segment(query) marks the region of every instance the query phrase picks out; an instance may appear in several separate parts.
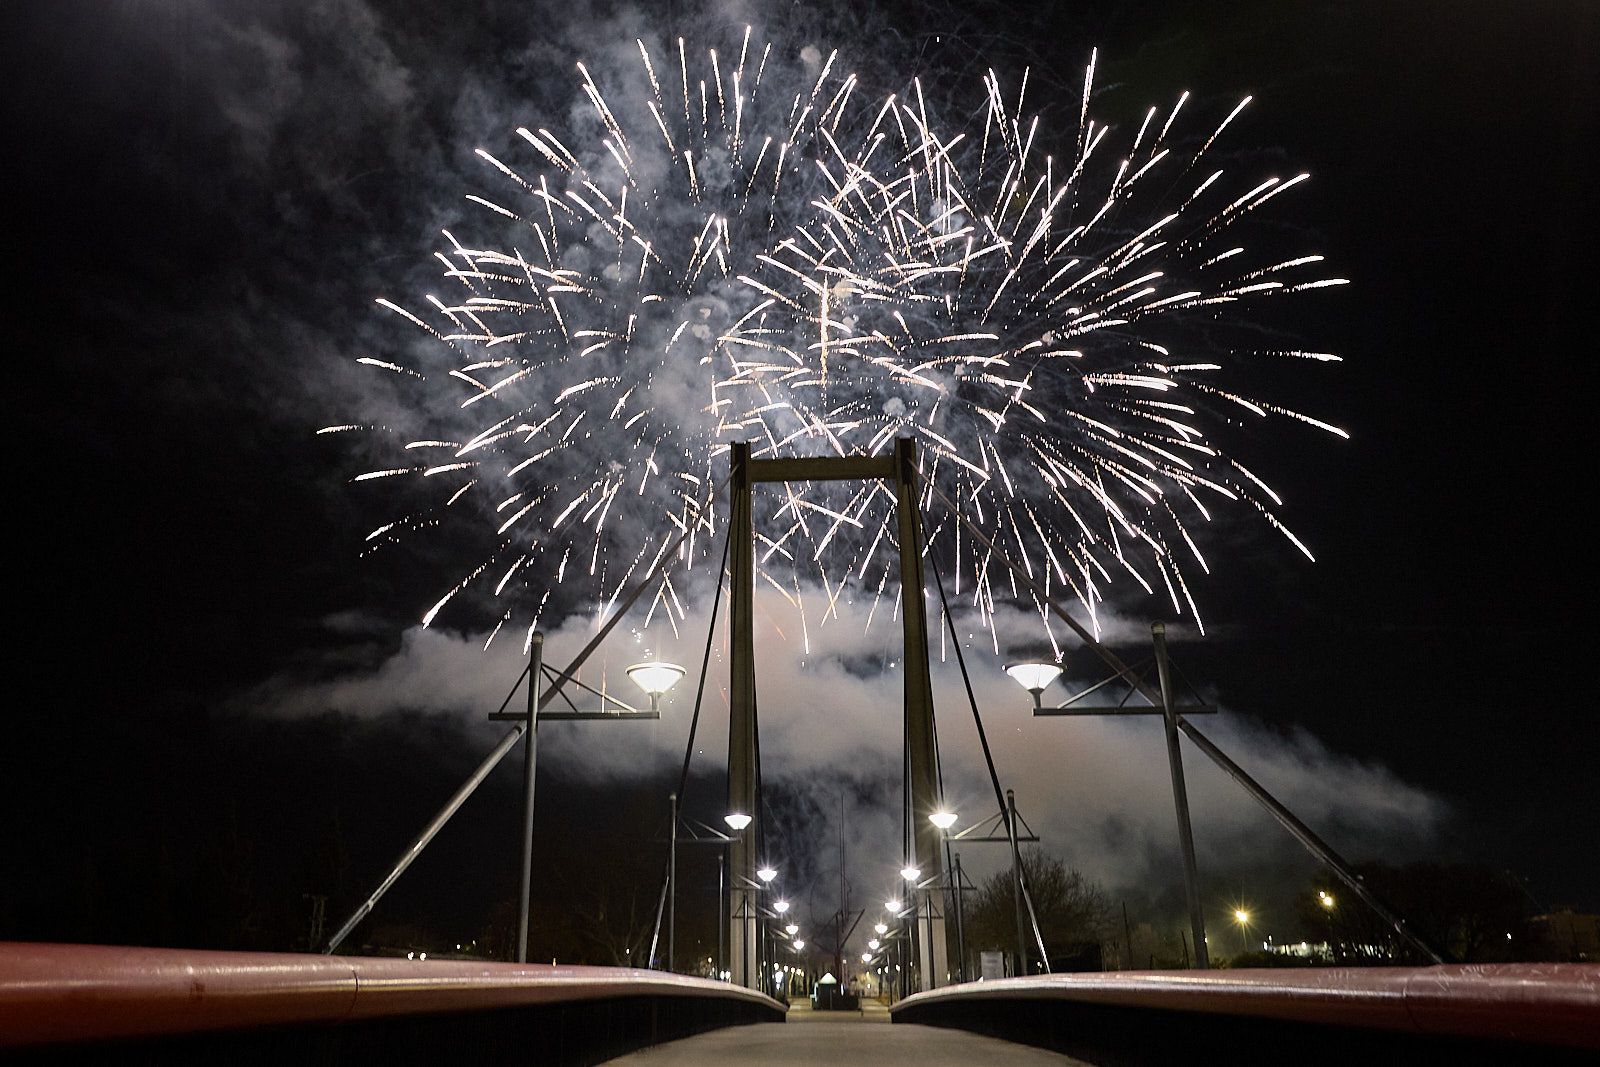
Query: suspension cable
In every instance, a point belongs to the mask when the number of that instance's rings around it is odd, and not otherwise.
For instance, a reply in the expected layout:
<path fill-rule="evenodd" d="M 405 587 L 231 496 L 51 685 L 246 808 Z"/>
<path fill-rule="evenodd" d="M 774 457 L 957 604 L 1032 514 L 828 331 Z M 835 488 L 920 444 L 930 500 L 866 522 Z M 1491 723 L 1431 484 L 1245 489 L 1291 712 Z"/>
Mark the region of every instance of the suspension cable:
<path fill-rule="evenodd" d="M 954 649 L 993 789 L 1010 837 L 1015 841 L 1017 834 L 1011 815 L 1011 811 L 1005 800 L 960 643 L 935 556 L 930 551 L 926 557 L 934 574 L 945 621 Z M 1046 973 L 1050 973 L 1049 959 L 1024 869 L 1019 857 L 1016 865 L 1017 879 Z"/>

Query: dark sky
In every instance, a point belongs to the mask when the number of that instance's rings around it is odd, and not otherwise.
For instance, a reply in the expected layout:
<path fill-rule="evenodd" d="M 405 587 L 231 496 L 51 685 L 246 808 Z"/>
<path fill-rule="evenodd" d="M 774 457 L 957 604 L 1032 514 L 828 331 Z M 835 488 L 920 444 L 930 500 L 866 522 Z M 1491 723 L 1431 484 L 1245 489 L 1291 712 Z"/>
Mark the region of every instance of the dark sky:
<path fill-rule="evenodd" d="M 615 16 L 613 5 L 485 3 L 480 16 L 395 0 L 253 4 L 239 0 L 62 0 L 4 5 L 4 197 L 10 266 L 3 296 L 9 355 L 11 704 L 4 753 L 6 863 L 0 877 L 0 936 L 188 937 L 77 922 L 61 900 L 192 846 L 190 806 L 257 813 L 285 794 L 269 854 L 306 863 L 333 807 L 352 821 L 382 812 L 383 778 L 351 795 L 376 758 L 427 759 L 406 729 L 255 722 L 233 709 L 240 694 L 288 668 L 329 671 L 382 660 L 432 588 L 355 557 L 370 516 L 344 486 L 351 458 L 312 436 L 353 394 L 347 358 L 372 338 L 375 279 L 404 280 L 425 261 L 477 143 L 528 119 L 503 112 L 506 98 L 545 108 L 534 65 L 579 47 L 583 22 Z M 1597 48 L 1597 9 L 1571 2 L 1147 3 L 888 7 L 868 20 L 890 50 L 943 71 L 1037 68 L 1041 106 L 1063 112 L 1090 45 L 1101 47 L 1100 103 L 1113 114 L 1193 88 L 1203 101 L 1256 95 L 1245 134 L 1261 166 L 1311 170 L 1314 182 L 1280 217 L 1355 284 L 1273 314 L 1345 364 L 1273 383 L 1274 395 L 1349 428 L 1351 441 L 1285 433 L 1272 458 L 1287 517 L 1317 553 L 1313 566 L 1261 531 L 1225 528 L 1209 548 L 1226 562 L 1197 585 L 1213 635 L 1182 653 L 1228 706 L 1377 764 L 1449 803 L 1439 853 L 1512 870 L 1539 902 L 1600 906 L 1590 522 L 1592 313 Z M 355 849 L 362 872 L 392 852 L 421 815 L 409 809 Z M 821 37 L 850 31 L 851 18 L 779 4 L 769 18 Z M 324 619 L 353 611 L 366 629 L 330 649 Z M 428 789 L 466 765 L 441 757 Z M 411 72 L 404 93 L 382 79 L 398 65 Z M 446 729 L 438 749 L 481 747 Z"/>

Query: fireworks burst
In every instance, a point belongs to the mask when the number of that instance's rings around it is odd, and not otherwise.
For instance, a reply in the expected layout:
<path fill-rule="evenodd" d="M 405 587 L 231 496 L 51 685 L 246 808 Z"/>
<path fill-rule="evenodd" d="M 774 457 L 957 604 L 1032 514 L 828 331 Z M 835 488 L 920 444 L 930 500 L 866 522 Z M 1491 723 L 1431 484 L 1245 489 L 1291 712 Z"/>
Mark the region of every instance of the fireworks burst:
<path fill-rule="evenodd" d="M 498 242 L 447 240 L 438 256 L 451 294 L 414 308 L 377 301 L 428 336 L 409 356 L 361 360 L 407 388 L 416 426 L 378 434 L 400 458 L 355 480 L 407 478 L 437 489 L 430 503 L 371 532 L 374 546 L 443 521 L 492 536 L 474 565 L 423 617 L 426 625 L 464 591 L 491 597 L 503 628 L 522 613 L 531 631 L 554 589 L 580 575 L 602 612 L 687 529 L 687 562 L 703 558 L 722 517 L 712 497 L 729 441 L 747 440 L 759 456 L 877 454 L 899 435 L 920 442 L 924 474 L 1047 586 L 1069 591 L 1092 616 L 1120 577 L 1197 615 L 1185 570 L 1207 566 L 1194 533 L 1219 503 L 1248 506 L 1306 551 L 1274 515 L 1279 496 L 1213 439 L 1227 409 L 1255 418 L 1287 416 L 1343 436 L 1337 428 L 1220 385 L 1230 358 L 1192 325 L 1235 303 L 1343 283 L 1317 273 L 1318 255 L 1260 262 L 1231 240 L 1236 223 L 1307 176 L 1232 183 L 1207 155 L 1249 99 L 1197 136 L 1181 133 L 1187 96 L 1147 112 L 1130 139 L 1091 117 L 1092 58 L 1072 139 L 1059 141 L 1026 111 L 1027 76 L 1011 93 L 990 73 L 979 120 L 950 129 L 913 83 L 907 94 L 869 100 L 833 53 L 780 57 L 746 33 L 731 50 L 646 47 L 600 74 L 577 65 L 580 106 L 567 130 L 518 128 L 519 154 L 480 152 L 498 190 L 466 198 L 495 221 Z M 882 598 L 896 571 L 892 495 L 882 484 L 784 485 L 758 501 L 757 572 L 806 614 L 804 588 L 823 585 L 823 623 L 852 579 Z M 930 549 L 949 562 L 957 592 L 986 619 L 1018 588 L 990 566 L 992 553 L 931 512 Z M 649 607 L 675 625 L 686 611 L 668 574 Z M 1332 360 L 1327 353 L 1274 351 L 1265 355 Z"/>

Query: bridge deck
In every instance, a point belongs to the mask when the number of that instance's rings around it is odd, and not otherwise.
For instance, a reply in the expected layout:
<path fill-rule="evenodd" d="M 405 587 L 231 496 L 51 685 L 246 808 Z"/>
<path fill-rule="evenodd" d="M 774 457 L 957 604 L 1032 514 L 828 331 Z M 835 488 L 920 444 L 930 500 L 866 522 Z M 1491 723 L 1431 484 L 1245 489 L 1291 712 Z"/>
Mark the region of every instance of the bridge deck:
<path fill-rule="evenodd" d="M 1083 1065 L 1084 1061 L 1049 1051 L 956 1030 L 909 1024 L 890 1025 L 887 1010 L 869 1001 L 863 1013 L 812 1012 L 804 1005 L 790 1009 L 786 1024 L 759 1024 L 731 1027 L 647 1048 L 607 1062 L 614 1067 L 700 1067 L 719 1064 L 794 1064 L 865 1063 L 887 1065 L 914 1064 L 918 1067 L 957 1067 L 1002 1063 L 1019 1067 Z"/>

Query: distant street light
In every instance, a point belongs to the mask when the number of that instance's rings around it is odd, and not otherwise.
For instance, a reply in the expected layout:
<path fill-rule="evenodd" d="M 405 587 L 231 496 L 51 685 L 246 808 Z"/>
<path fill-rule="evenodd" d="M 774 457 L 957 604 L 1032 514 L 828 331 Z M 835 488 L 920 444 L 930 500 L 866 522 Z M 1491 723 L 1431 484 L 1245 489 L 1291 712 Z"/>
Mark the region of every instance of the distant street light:
<path fill-rule="evenodd" d="M 791 923 L 785 927 L 785 932 L 792 938 L 799 932 L 799 928 L 797 924 Z"/>
<path fill-rule="evenodd" d="M 776 878 L 778 874 L 777 870 L 769 866 L 764 866 L 756 871 L 758 878 L 764 883 L 770 883 Z"/>
<path fill-rule="evenodd" d="M 876 938 L 869 940 L 868 945 L 869 949 L 875 952 L 881 945 L 881 940 Z"/>
<path fill-rule="evenodd" d="M 1322 907 L 1327 910 L 1332 910 L 1335 905 L 1335 900 L 1333 896 L 1325 891 L 1318 891 L 1319 901 Z"/>
<path fill-rule="evenodd" d="M 626 673 L 650 698 L 652 712 L 659 712 L 658 702 L 660 696 L 670 690 L 685 674 L 684 667 L 656 660 L 632 665 L 626 668 Z"/>
<path fill-rule="evenodd" d="M 1248 951 L 1248 944 L 1246 940 L 1246 932 L 1251 920 L 1251 914 L 1246 908 L 1236 908 L 1233 912 L 1233 917 L 1239 929 L 1241 953 Z"/>
<path fill-rule="evenodd" d="M 804 940 L 795 940 L 793 943 L 795 950 L 804 950 L 806 943 Z"/>
<path fill-rule="evenodd" d="M 874 932 L 880 936 L 887 934 L 888 929 L 887 924 L 881 922 L 874 925 Z"/>
<path fill-rule="evenodd" d="M 750 825 L 753 820 L 752 816 L 747 814 L 735 812 L 724 816 L 724 821 L 730 828 L 736 832 L 741 831 Z"/>
<path fill-rule="evenodd" d="M 884 907 L 892 916 L 897 916 L 901 913 L 902 907 L 902 903 L 897 899 L 892 899 L 885 902 Z"/>
<path fill-rule="evenodd" d="M 959 820 L 956 813 L 944 810 L 940 810 L 929 815 L 929 821 L 940 830 L 948 830 Z"/>
<path fill-rule="evenodd" d="M 909 882 L 915 883 L 920 877 L 921 873 L 920 869 L 912 865 L 908 865 L 900 871 L 902 878 Z"/>
<path fill-rule="evenodd" d="M 864 964 L 870 963 L 873 955 L 869 952 L 861 954 L 861 962 Z"/>
<path fill-rule="evenodd" d="M 774 910 L 781 915 L 788 911 L 790 904 L 785 900 L 781 900 L 774 903 Z"/>

